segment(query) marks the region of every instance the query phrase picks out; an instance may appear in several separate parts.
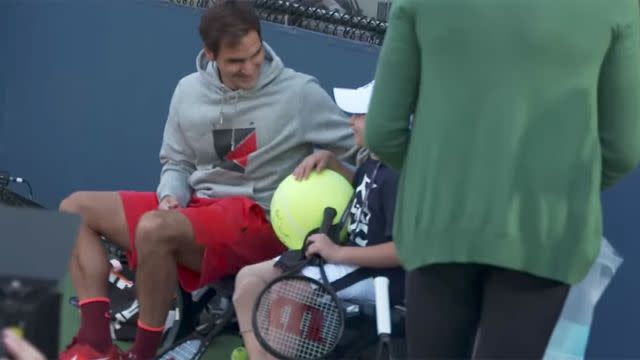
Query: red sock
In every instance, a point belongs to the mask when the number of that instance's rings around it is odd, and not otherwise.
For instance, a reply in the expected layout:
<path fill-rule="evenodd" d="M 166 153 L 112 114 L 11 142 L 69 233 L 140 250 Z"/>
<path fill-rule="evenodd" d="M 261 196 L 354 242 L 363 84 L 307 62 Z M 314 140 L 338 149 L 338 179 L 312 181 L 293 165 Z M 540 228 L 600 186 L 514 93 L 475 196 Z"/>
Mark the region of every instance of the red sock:
<path fill-rule="evenodd" d="M 163 333 L 164 327 L 151 327 L 138 320 L 138 327 L 135 341 L 132 347 L 129 351 L 129 353 L 133 354 L 135 359 L 140 360 L 148 360 L 156 358 L 156 353 L 161 342 Z"/>
<path fill-rule="evenodd" d="M 110 302 L 108 298 L 102 297 L 85 299 L 80 302 L 81 320 L 81 324 L 76 337 L 79 342 L 86 343 L 100 353 L 105 353 L 110 349 L 112 342 L 109 326 L 109 317 L 108 313 L 110 308 Z"/>

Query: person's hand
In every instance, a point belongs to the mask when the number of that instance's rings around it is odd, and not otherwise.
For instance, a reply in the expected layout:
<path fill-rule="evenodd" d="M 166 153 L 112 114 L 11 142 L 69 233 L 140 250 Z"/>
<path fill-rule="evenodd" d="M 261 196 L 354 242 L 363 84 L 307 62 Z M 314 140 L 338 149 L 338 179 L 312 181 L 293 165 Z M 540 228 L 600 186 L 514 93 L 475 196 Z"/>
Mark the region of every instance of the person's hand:
<path fill-rule="evenodd" d="M 2 343 L 7 353 L 15 360 L 45 360 L 45 356 L 26 340 L 17 336 L 10 329 L 3 329 L 2 334 Z"/>
<path fill-rule="evenodd" d="M 317 150 L 312 154 L 306 157 L 296 168 L 293 172 L 294 178 L 299 181 L 307 178 L 311 172 L 311 171 L 315 170 L 319 172 L 326 168 L 335 169 L 337 161 L 336 155 L 331 152 L 326 150 Z"/>
<path fill-rule="evenodd" d="M 307 240 L 309 244 L 307 247 L 305 255 L 308 257 L 315 255 L 322 257 L 327 263 L 337 263 L 339 260 L 340 254 L 342 247 L 334 243 L 327 235 L 323 234 L 312 234 Z"/>
<path fill-rule="evenodd" d="M 160 210 L 169 210 L 174 209 L 179 207 L 179 204 L 177 200 L 174 196 L 168 195 L 164 197 L 163 197 L 161 201 L 158 206 L 159 211 Z"/>

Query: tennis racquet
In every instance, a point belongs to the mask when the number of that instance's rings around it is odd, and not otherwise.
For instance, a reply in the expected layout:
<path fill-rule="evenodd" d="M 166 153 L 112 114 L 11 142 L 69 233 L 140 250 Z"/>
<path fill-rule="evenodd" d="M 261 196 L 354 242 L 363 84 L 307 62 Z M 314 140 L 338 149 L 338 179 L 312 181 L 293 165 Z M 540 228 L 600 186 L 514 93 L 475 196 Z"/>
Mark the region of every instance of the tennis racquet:
<path fill-rule="evenodd" d="M 173 345 L 158 357 L 159 360 L 197 360 L 201 358 L 215 337 L 223 330 L 230 321 L 234 314 L 233 307 L 230 301 L 227 297 L 216 295 L 209 302 L 201 314 L 199 323 L 194 332 L 185 338 Z"/>
<path fill-rule="evenodd" d="M 304 262 L 304 265 L 319 266 L 322 282 L 308 277 L 296 274 L 303 266 L 296 267 L 295 271 L 290 271 L 270 282 L 260 294 L 255 304 L 252 318 L 254 333 L 258 341 L 266 351 L 277 358 L 288 360 L 317 359 L 324 358 L 332 352 L 340 340 L 344 327 L 344 314 L 340 301 L 329 284 L 324 268 L 324 261 L 318 257 L 313 257 Z M 326 234 L 329 230 L 336 213 L 334 208 L 326 208 L 324 212 L 320 232 Z"/>

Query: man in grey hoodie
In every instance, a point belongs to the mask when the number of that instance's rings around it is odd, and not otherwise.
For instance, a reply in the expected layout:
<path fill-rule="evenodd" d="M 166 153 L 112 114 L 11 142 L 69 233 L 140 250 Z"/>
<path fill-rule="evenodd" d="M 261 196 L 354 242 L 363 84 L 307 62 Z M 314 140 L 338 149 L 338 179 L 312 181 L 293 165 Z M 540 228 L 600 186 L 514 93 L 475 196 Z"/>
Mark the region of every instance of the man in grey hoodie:
<path fill-rule="evenodd" d="M 165 319 L 172 300 L 176 279 L 188 292 L 236 272 L 243 266 L 272 258 L 285 250 L 271 228 L 266 214 L 274 189 L 317 146 L 341 154 L 353 147 L 348 120 L 314 78 L 286 68 L 270 47 L 262 41 L 258 17 L 251 6 L 241 1 L 220 0 L 202 16 L 199 30 L 205 47 L 196 60 L 197 72 L 180 79 L 172 98 L 160 153 L 162 168 L 160 182 L 156 193 L 126 192 L 76 192 L 60 204 L 60 210 L 81 214 L 83 220 L 70 265 L 72 279 L 80 301 L 81 326 L 70 347 L 60 355 L 60 359 L 115 359 L 123 356 L 111 341 L 108 322 L 104 315 L 109 309 L 106 283 L 109 267 L 99 236 L 103 235 L 128 251 L 130 265 L 136 268 L 137 293 L 140 306 L 137 338 L 127 358 L 152 359 L 160 342 Z"/>

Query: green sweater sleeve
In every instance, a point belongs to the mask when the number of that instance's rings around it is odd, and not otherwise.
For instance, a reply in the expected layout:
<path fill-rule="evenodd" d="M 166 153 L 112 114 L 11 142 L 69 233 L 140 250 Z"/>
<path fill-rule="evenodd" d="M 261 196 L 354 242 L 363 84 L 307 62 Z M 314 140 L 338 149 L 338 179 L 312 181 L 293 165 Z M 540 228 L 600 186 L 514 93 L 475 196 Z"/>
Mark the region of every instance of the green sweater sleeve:
<path fill-rule="evenodd" d="M 396 0 L 393 4 L 391 11 L 388 28 L 378 61 L 376 76 L 376 80 L 365 127 L 365 145 L 386 164 L 397 169 L 402 168 L 409 142 L 410 132 L 410 117 L 414 110 L 419 87 L 420 59 L 419 48 L 415 30 L 415 14 L 411 4 L 411 0 Z"/>
<path fill-rule="evenodd" d="M 623 23 L 614 28 L 612 42 L 603 63 L 601 71 L 598 92 L 599 120 L 598 124 L 602 156 L 602 190 L 609 187 L 635 168 L 640 160 L 640 21 L 638 4 L 637 0 L 625 0 L 626 5 L 621 13 L 627 18 Z"/>

